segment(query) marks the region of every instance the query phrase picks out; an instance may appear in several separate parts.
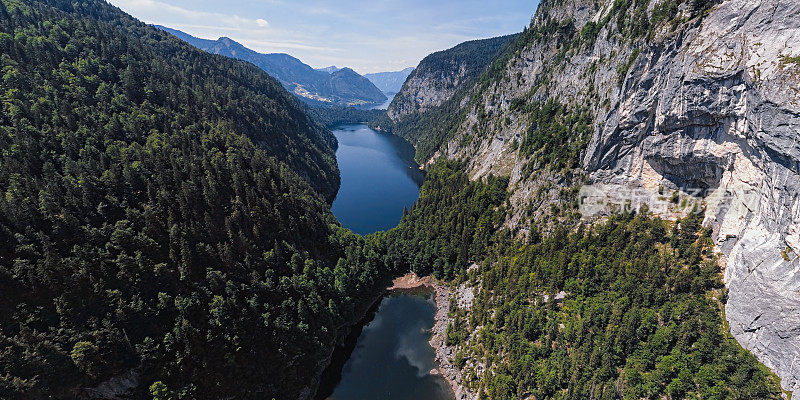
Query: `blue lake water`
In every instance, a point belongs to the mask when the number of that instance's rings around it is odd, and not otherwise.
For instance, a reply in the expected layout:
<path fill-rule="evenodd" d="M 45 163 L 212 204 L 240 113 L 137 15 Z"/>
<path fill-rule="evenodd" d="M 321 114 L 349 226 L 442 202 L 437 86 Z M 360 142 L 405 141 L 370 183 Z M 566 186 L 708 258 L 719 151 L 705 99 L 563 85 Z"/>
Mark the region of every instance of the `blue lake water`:
<path fill-rule="evenodd" d="M 317 399 L 338 400 L 374 400 L 381 399 L 404 400 L 452 400 L 454 396 L 442 377 L 430 372 L 437 367 L 435 360 L 435 354 L 428 342 L 431 335 L 430 330 L 434 323 L 435 305 L 431 299 L 418 295 L 396 294 L 384 298 L 377 310 L 373 310 L 375 316 L 362 330 L 349 358 L 343 366 L 333 366 L 342 370 L 339 379 L 327 383 L 330 387 L 322 387 Z"/>
<path fill-rule="evenodd" d="M 372 107 L 372 109 L 383 110 L 389 109 L 388 108 L 396 94 L 396 93 L 383 93 L 387 96 L 387 101 L 382 104 L 375 106 Z"/>
<path fill-rule="evenodd" d="M 424 176 L 413 160 L 414 148 L 397 136 L 378 133 L 364 125 L 345 125 L 333 131 L 339 143 L 336 154 L 341 174 L 341 187 L 332 207 L 332 211 L 344 227 L 348 228 L 359 234 L 366 234 L 389 229 L 397 225 L 405 207 L 410 207 L 418 197 L 420 187 Z"/>

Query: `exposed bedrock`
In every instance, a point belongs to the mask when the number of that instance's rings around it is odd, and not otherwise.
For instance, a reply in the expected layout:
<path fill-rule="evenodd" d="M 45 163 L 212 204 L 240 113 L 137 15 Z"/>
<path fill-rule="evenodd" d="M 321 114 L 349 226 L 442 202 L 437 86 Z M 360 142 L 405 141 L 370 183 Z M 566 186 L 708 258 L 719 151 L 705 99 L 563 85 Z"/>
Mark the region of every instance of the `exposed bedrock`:
<path fill-rule="evenodd" d="M 730 0 L 716 7 L 697 30 L 687 32 L 661 47 L 642 52 L 625 81 L 618 108 L 610 114 L 593 141 L 585 164 L 592 170 L 591 182 L 655 188 L 664 186 L 689 192 L 696 188 L 706 203 L 706 223 L 714 227 L 715 237 L 726 260 L 725 280 L 730 292 L 725 312 L 735 338 L 782 378 L 783 388 L 794 391 L 800 389 L 800 275 L 798 260 L 800 252 L 800 142 L 800 65 L 785 63 L 786 57 L 800 55 L 800 4 L 792 0 Z"/>
<path fill-rule="evenodd" d="M 609 34 L 613 26 L 602 28 L 591 48 L 571 52 L 557 66 L 550 65 L 562 48 L 558 39 L 533 42 L 510 58 L 504 75 L 515 78 L 494 83 L 468 111 L 456 134 L 434 156 L 467 159 L 473 179 L 492 174 L 510 175 L 515 213 L 508 225 L 525 223 L 519 214 L 531 200 L 554 203 L 561 180 L 543 173 L 527 179 L 521 172 L 527 161 L 513 146 L 529 129 L 526 116 L 510 106 L 515 99 L 551 97 L 562 103 L 588 107 L 595 118 L 595 130 L 581 165 L 588 174 L 589 192 L 636 204 L 647 203 L 653 211 L 671 219 L 681 214 L 674 207 L 657 205 L 677 192 L 693 196 L 705 205 L 705 223 L 712 227 L 726 266 L 725 280 L 730 292 L 725 311 L 734 337 L 781 377 L 784 388 L 793 391 L 800 389 L 800 152 L 800 3 L 796 0 L 728 0 L 714 6 L 705 17 L 686 18 L 678 28 L 660 27 L 653 39 L 631 43 Z M 562 3 L 548 2 L 546 14 L 538 13 L 533 24 L 544 24 L 548 20 L 571 21 L 578 33 L 588 21 L 601 21 L 611 8 L 586 0 L 573 0 Z M 546 91 L 536 84 L 548 73 Z M 488 132 L 478 140 L 470 139 L 473 132 Z M 661 2 L 652 0 L 650 9 Z"/>

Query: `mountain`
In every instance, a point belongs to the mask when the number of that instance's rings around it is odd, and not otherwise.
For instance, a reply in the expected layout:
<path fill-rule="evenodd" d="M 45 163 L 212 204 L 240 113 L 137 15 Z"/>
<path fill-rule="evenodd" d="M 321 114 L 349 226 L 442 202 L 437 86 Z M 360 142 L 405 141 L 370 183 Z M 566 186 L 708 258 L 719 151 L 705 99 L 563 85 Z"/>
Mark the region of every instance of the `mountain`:
<path fill-rule="evenodd" d="M 384 93 L 398 93 L 401 89 L 403 84 L 411 73 L 413 72 L 415 68 L 411 67 L 399 71 L 391 72 L 372 73 L 363 75 Z"/>
<path fill-rule="evenodd" d="M 514 39 L 517 35 L 509 35 L 495 38 L 465 42 L 450 49 L 434 53 L 424 58 L 404 83 L 402 89 L 394 99 L 388 112 L 391 119 L 396 120 L 407 114 L 413 113 L 417 114 L 422 113 L 429 108 L 439 106 L 452 96 L 459 87 L 478 77 L 508 42 Z"/>
<path fill-rule="evenodd" d="M 320 71 L 328 73 L 333 73 L 338 71 L 342 69 L 335 66 L 330 66 L 328 67 L 315 69 L 318 71 Z"/>
<path fill-rule="evenodd" d="M 518 35 L 510 35 L 501 37 L 466 42 L 449 49 L 437 52 L 425 57 L 407 79 L 388 107 L 386 117 L 373 121 L 372 126 L 378 130 L 389 131 L 406 139 L 417 148 L 417 162 L 423 164 L 437 149 L 449 134 L 448 129 L 463 117 L 459 101 L 466 97 L 473 84 L 506 47 L 514 43 Z"/>
<path fill-rule="evenodd" d="M 250 62 L 280 81 L 285 88 L 306 102 L 313 105 L 326 105 L 359 106 L 380 104 L 387 100 L 386 96 L 367 79 L 347 68 L 337 70 L 332 72 L 316 70 L 297 59 L 287 54 L 264 54 L 253 51 L 230 39 L 224 37 L 217 40 L 210 40 L 197 38 L 180 31 L 161 26 L 156 27 L 170 33 L 192 45 L 204 51 Z"/>
<path fill-rule="evenodd" d="M 567 3 L 544 0 L 528 28 L 498 55 L 476 80 L 466 80 L 459 65 L 452 62 L 421 64 L 392 103 L 381 127 L 403 135 L 416 145 L 418 161 L 432 165 L 447 159 L 464 160 L 463 169 L 474 182 L 497 176 L 508 176 L 510 192 L 503 225 L 536 242 L 562 226 L 597 221 L 619 210 L 638 211 L 679 225 L 698 214 L 724 270 L 725 294 L 716 293 L 733 337 L 780 377 L 784 390 L 800 390 L 800 328 L 797 264 L 800 251 L 800 216 L 795 212 L 800 206 L 800 140 L 800 94 L 794 89 L 800 85 L 800 4 L 793 0 L 655 1 L 576 1 Z M 525 308 L 510 302 L 496 312 L 524 313 Z M 460 359 L 482 360 L 481 355 L 469 350 Z M 633 392 L 630 398 L 654 398 L 652 394 Z M 472 340 L 459 348 L 474 349 L 477 343 Z M 683 388 L 670 397 L 685 398 Z M 502 300 L 483 297 L 480 304 Z M 492 362 L 492 371 L 506 369 Z M 513 373 L 505 382 L 518 383 Z M 618 382 L 641 382 L 629 377 Z M 689 390 L 705 390 L 692 383 Z M 467 317 L 481 322 L 479 314 Z M 744 397 L 765 398 L 766 394 Z"/>
<path fill-rule="evenodd" d="M 381 92 L 367 79 L 357 73 L 353 70 L 346 67 L 330 74 L 330 78 L 326 87 L 332 92 L 343 98 L 364 99 L 369 99 L 374 104 L 382 103 L 388 98 Z M 371 104 L 369 103 L 357 103 L 351 102 L 347 105 Z"/>
<path fill-rule="evenodd" d="M 0 394 L 3 399 L 133 398 L 137 399 L 310 398 L 334 347 L 350 321 L 359 320 L 374 297 L 386 287 L 389 270 L 365 240 L 340 227 L 329 208 L 340 184 L 332 133 L 310 120 L 303 105 L 274 79 L 252 64 L 201 51 L 169 34 L 138 21 L 100 0 L 0 0 L 0 58 L 4 77 L 0 81 L 0 192 Z"/>

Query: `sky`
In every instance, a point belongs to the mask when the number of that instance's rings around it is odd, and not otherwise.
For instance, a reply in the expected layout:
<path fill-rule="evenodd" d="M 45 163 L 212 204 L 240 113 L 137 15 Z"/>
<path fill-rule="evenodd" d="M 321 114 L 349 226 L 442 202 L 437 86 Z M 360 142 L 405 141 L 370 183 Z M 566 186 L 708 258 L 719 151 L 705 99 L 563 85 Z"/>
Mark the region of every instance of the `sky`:
<path fill-rule="evenodd" d="M 304 0 L 109 0 L 116 6 L 147 23 L 163 25 L 206 39 L 215 39 L 226 36 L 254 50 L 264 53 L 287 53 L 316 68 L 333 65 L 352 68 L 360 73 L 394 71 L 416 66 L 421 59 L 433 52 L 449 48 L 464 41 L 498 36 L 522 31 L 535 11 L 539 0 L 342 0 L 336 1 Z"/>

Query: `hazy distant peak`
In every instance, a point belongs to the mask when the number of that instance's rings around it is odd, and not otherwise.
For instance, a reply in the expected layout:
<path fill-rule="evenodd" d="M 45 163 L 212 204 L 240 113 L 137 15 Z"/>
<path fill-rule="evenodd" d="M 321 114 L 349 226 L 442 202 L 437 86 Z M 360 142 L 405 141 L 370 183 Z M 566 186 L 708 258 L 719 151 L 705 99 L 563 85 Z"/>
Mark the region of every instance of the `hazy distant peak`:
<path fill-rule="evenodd" d="M 409 67 L 400 71 L 384 72 L 367 74 L 363 75 L 372 82 L 378 88 L 385 93 L 396 93 L 400 91 L 404 82 L 405 82 L 408 77 L 415 69 L 414 67 Z"/>

